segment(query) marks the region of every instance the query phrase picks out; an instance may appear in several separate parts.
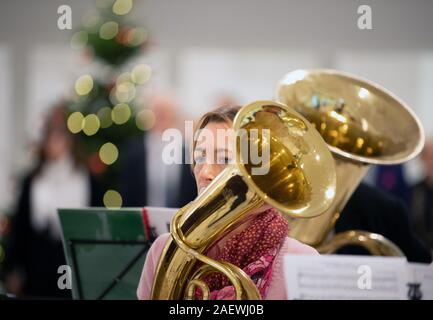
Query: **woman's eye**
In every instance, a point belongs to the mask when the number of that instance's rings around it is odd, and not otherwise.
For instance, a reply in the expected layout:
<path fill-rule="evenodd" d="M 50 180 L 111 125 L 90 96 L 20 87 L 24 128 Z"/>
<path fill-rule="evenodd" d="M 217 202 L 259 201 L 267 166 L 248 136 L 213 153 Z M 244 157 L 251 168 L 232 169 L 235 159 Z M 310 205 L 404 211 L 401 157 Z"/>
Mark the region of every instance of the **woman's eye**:
<path fill-rule="evenodd" d="M 194 158 L 196 164 L 204 164 L 206 160 L 207 159 L 203 156 L 196 156 L 195 159 Z"/>
<path fill-rule="evenodd" d="M 218 159 L 218 164 L 229 164 L 231 161 L 232 160 L 228 157 L 222 157 Z"/>

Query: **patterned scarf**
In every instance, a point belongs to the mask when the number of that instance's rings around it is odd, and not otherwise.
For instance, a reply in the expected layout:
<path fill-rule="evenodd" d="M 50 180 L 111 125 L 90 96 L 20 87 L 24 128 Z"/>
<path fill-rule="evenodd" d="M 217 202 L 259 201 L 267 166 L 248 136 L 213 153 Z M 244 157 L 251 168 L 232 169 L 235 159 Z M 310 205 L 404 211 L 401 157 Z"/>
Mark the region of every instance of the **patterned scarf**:
<path fill-rule="evenodd" d="M 220 253 L 215 259 L 229 262 L 239 267 L 250 276 L 257 287 L 262 298 L 265 298 L 270 282 L 272 271 L 272 264 L 282 245 L 287 235 L 288 229 L 288 222 L 279 212 L 272 208 L 263 212 L 258 214 L 246 229 L 228 239 Z M 227 277 L 220 273 L 212 273 L 204 278 L 211 291 L 210 300 L 230 300 L 235 298 L 234 288 L 229 281 Z"/>

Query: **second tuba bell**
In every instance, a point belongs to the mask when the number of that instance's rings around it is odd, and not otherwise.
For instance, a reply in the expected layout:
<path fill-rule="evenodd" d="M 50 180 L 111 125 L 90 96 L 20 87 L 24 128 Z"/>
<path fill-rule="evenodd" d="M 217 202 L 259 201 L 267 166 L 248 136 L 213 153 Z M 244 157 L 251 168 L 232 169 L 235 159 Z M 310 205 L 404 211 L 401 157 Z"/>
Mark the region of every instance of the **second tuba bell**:
<path fill-rule="evenodd" d="M 310 219 L 293 219 L 290 223 L 291 227 L 290 235 L 307 244 L 314 246 L 322 253 L 332 253 L 347 245 L 358 245 L 364 247 L 373 255 L 402 256 L 400 249 L 387 239 L 380 235 L 368 232 L 356 230 L 349 231 L 333 236 L 333 228 L 345 205 L 371 165 L 399 164 L 414 158 L 421 150 L 424 144 L 424 133 L 419 120 L 406 104 L 393 94 L 378 85 L 350 74 L 334 70 L 318 69 L 316 70 L 296 70 L 285 75 L 278 84 L 276 92 L 277 100 L 290 106 L 305 116 L 322 135 L 333 155 L 337 172 L 337 190 L 334 202 L 323 215 Z"/>

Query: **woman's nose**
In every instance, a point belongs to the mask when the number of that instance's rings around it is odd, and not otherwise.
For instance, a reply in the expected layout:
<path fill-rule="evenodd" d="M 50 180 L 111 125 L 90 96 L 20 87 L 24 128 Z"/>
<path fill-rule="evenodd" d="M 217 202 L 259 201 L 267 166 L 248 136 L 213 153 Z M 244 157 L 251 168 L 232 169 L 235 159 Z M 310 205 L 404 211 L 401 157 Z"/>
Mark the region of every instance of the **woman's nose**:
<path fill-rule="evenodd" d="M 202 169 L 200 172 L 200 180 L 210 182 L 215 178 L 216 174 L 215 165 L 206 163 L 204 165 L 203 163 Z"/>

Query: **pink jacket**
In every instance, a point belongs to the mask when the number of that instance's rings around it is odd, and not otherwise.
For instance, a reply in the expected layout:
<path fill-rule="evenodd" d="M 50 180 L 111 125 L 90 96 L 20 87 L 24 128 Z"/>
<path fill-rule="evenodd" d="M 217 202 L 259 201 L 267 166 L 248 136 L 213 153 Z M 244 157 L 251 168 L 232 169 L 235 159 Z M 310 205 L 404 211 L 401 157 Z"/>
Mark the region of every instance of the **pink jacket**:
<path fill-rule="evenodd" d="M 268 292 L 266 296 L 267 300 L 287 300 L 287 295 L 285 291 L 285 283 L 283 271 L 283 256 L 288 253 L 295 254 L 319 254 L 315 249 L 294 239 L 287 237 L 280 251 L 274 261 L 271 281 Z M 146 259 L 137 291 L 137 297 L 141 300 L 149 300 L 156 268 L 162 251 L 170 235 L 168 232 L 159 236 L 152 245 L 147 255 Z"/>

